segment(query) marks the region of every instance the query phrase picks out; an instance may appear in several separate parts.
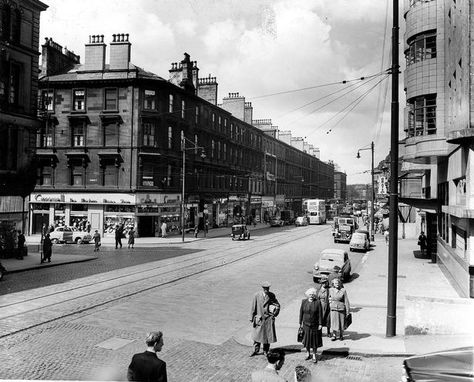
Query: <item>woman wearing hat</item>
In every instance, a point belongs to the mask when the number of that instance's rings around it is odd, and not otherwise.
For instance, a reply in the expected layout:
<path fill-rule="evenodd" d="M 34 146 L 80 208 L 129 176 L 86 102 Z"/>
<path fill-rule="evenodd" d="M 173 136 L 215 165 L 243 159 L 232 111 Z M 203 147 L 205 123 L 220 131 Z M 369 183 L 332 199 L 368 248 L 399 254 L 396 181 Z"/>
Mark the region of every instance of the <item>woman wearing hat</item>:
<path fill-rule="evenodd" d="M 320 301 L 317 296 L 318 294 L 316 288 L 310 288 L 305 293 L 307 298 L 302 300 L 300 308 L 299 324 L 303 329 L 303 339 L 302 343 L 307 350 L 307 355 L 306 360 L 311 359 L 311 349 L 313 349 L 312 359 L 315 364 L 317 361 L 317 348 L 322 346 L 322 335 L 321 331 L 322 327 L 322 313 Z"/>
<path fill-rule="evenodd" d="M 332 336 L 331 340 L 334 341 L 338 338 L 342 341 L 343 339 L 344 325 L 346 316 L 350 313 L 350 306 L 346 291 L 343 287 L 340 279 L 335 278 L 332 282 L 332 286 L 329 291 L 329 295 L 330 317 Z"/>

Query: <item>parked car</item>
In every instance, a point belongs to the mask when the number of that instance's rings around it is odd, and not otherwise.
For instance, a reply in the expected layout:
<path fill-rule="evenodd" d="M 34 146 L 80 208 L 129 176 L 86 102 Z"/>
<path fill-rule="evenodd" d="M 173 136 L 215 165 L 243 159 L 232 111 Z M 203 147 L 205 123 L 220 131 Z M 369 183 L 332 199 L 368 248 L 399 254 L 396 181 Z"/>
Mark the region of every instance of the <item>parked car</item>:
<path fill-rule="evenodd" d="M 351 271 L 351 265 L 350 260 L 348 254 L 345 250 L 339 249 L 326 249 L 321 252 L 320 259 L 314 264 L 313 273 L 313 282 L 320 282 L 321 279 L 326 278 L 333 270 L 336 265 L 339 266 L 343 281 L 350 279 Z"/>
<path fill-rule="evenodd" d="M 295 221 L 295 226 L 304 226 L 308 225 L 308 221 L 307 217 L 303 216 L 299 216 L 301 217 L 297 217 Z"/>
<path fill-rule="evenodd" d="M 88 243 L 92 241 L 92 237 L 89 233 L 82 231 L 75 231 L 70 227 L 65 226 L 61 227 L 57 227 L 50 233 L 50 237 L 51 241 L 55 244 L 60 243 L 69 243 L 74 242 L 78 244 L 84 243 Z"/>
<path fill-rule="evenodd" d="M 440 381 L 447 382 L 455 382 L 474 381 L 474 346 L 448 350 L 410 357 L 404 360 L 403 365 L 403 374 L 401 380 L 403 382 L 419 382 L 417 381 L 434 382 Z"/>
<path fill-rule="evenodd" d="M 275 216 L 270 218 L 270 226 L 274 227 L 276 226 L 280 226 L 280 227 L 284 225 L 284 221 L 279 217 Z"/>
<path fill-rule="evenodd" d="M 370 234 L 368 230 L 359 229 L 355 231 L 358 233 L 362 233 L 365 234 L 369 243 L 369 247 L 370 245 L 371 239 Z"/>
<path fill-rule="evenodd" d="M 245 224 L 238 224 L 232 226 L 232 232 L 231 234 L 232 240 L 238 239 L 238 240 L 242 239 L 245 240 L 245 239 L 249 240 L 250 238 L 250 232 Z"/>
<path fill-rule="evenodd" d="M 350 251 L 361 250 L 361 251 L 365 251 L 369 250 L 370 246 L 370 244 L 368 240 L 366 235 L 363 233 L 357 232 L 352 235 L 349 245 L 349 247 Z"/>

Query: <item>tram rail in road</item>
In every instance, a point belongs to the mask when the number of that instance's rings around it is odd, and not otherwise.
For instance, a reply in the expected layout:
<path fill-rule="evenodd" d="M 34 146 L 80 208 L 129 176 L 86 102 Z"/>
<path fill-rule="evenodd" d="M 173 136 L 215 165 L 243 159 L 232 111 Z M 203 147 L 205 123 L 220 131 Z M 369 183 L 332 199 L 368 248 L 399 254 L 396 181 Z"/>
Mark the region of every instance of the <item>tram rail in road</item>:
<path fill-rule="evenodd" d="M 267 236 L 261 236 L 254 240 L 258 241 L 259 248 L 252 247 L 252 240 L 243 242 L 231 241 L 227 238 L 218 240 L 229 240 L 229 246 L 226 252 L 207 250 L 177 258 L 160 260 L 70 281 L 65 283 L 30 290 L 7 295 L 0 296 L 0 338 L 7 337 L 16 333 L 73 315 L 86 313 L 95 309 L 174 282 L 239 261 L 268 252 L 277 247 L 288 243 L 288 231 L 279 231 Z M 317 231 L 306 229 L 292 230 L 292 239 L 297 240 L 308 236 L 308 231 L 315 235 L 331 228 L 328 226 L 321 226 Z"/>

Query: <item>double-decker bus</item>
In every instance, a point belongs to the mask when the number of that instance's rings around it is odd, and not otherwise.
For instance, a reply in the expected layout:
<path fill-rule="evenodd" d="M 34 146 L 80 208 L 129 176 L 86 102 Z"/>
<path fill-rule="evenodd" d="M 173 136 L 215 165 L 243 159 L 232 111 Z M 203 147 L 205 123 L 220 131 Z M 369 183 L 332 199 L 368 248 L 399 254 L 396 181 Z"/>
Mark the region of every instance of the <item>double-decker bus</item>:
<path fill-rule="evenodd" d="M 304 199 L 302 209 L 308 219 L 309 224 L 326 224 L 326 203 L 324 199 Z"/>

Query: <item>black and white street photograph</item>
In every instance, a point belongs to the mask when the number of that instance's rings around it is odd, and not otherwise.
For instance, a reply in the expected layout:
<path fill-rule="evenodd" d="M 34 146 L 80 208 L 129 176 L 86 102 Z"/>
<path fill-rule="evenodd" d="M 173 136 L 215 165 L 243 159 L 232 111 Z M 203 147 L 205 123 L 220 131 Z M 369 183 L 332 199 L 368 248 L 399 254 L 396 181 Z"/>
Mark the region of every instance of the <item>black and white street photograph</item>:
<path fill-rule="evenodd" d="M 474 3 L 470 0 L 81 0 L 0 0 L 0 381 L 293 382 L 474 382 L 474 108 Z"/>

